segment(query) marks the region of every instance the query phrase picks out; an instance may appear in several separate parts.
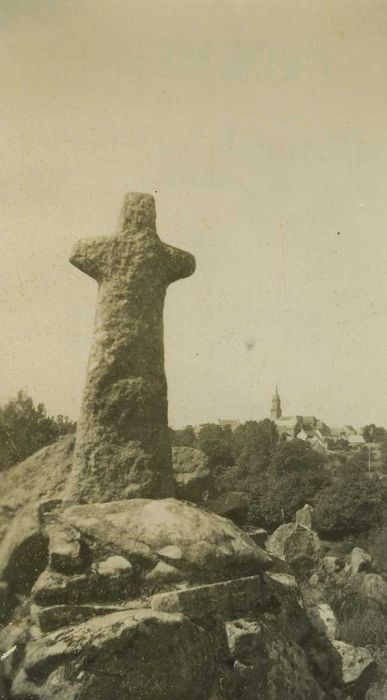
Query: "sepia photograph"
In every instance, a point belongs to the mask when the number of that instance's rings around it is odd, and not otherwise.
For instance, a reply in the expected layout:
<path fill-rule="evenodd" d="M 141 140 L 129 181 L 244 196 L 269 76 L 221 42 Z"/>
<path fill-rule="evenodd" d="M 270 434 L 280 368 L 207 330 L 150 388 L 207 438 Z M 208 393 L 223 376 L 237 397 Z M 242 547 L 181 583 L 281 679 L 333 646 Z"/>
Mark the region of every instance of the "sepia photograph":
<path fill-rule="evenodd" d="M 0 0 L 0 325 L 0 700 L 387 700 L 387 196 L 387 0 Z"/>

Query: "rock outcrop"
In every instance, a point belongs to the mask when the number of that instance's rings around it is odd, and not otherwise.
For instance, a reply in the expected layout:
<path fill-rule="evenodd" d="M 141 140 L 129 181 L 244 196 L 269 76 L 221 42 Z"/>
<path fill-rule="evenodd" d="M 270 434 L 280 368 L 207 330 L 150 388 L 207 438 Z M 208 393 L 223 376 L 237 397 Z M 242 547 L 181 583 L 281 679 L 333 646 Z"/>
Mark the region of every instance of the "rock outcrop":
<path fill-rule="evenodd" d="M 168 614 L 152 610 L 142 609 L 133 611 L 118 612 L 46 635 L 29 644 L 23 667 L 13 683 L 13 697 L 21 700 L 25 698 L 76 700 L 97 698 L 101 700 L 124 700 L 140 698 L 144 700 L 180 700 L 185 697 L 194 700 L 206 700 L 214 678 L 214 657 L 209 634 L 181 614 Z"/>
<path fill-rule="evenodd" d="M 303 586 L 303 600 L 309 618 L 317 634 L 327 636 L 340 658 L 340 663 L 343 689 L 350 698 L 364 698 L 366 692 L 375 677 L 376 665 L 374 658 L 368 649 L 364 647 L 357 647 L 340 640 L 340 625 L 331 607 L 327 602 L 321 589 L 307 586 Z"/>
<path fill-rule="evenodd" d="M 309 582 L 314 587 L 324 591 L 328 595 L 335 590 L 335 595 L 340 597 L 342 610 L 349 612 L 357 607 L 362 608 L 367 607 L 379 611 L 384 615 L 387 611 L 387 575 L 377 573 L 377 569 L 371 557 L 365 550 L 355 547 L 350 554 L 346 563 L 343 558 L 333 557 L 325 557 L 321 559 Z"/>
<path fill-rule="evenodd" d="M 316 631 L 306 611 L 296 580 L 288 574 L 275 572 L 276 558 L 262 550 L 232 522 L 187 503 L 174 500 L 133 499 L 124 501 L 55 508 L 41 517 L 41 530 L 48 543 L 48 564 L 34 585 L 31 596 L 15 612 L 13 620 L 14 637 L 8 635 L 9 645 L 14 639 L 17 648 L 5 678 L 11 700 L 50 700 L 54 697 L 64 700 L 85 700 L 134 697 L 138 700 L 185 697 L 210 700 L 273 700 L 296 696 L 303 700 L 342 697 L 340 656 L 328 636 Z"/>
<path fill-rule="evenodd" d="M 11 468 L 2 474 L 2 485 L 0 499 L 0 580 L 10 583 L 15 593 L 28 593 L 37 576 L 47 565 L 47 539 L 41 528 L 41 517 L 43 512 L 61 501 L 71 468 L 75 437 L 74 435 L 68 435 L 49 447 L 44 448 L 21 463 Z"/>
<path fill-rule="evenodd" d="M 24 461 L 10 468 L 2 474 L 2 487 L 0 497 L 0 580 L 12 580 L 19 592 L 30 589 L 38 574 L 45 568 L 47 561 L 47 540 L 41 530 L 42 516 L 63 501 L 73 459 L 75 434 L 63 436 L 58 442 L 42 449 Z M 173 448 L 173 471 L 178 498 L 201 503 L 204 492 L 210 487 L 211 476 L 207 466 L 207 459 L 201 451 L 190 448 Z M 9 607 L 8 601 L 2 614 L 2 601 L 5 595 L 0 586 L 0 621 Z"/>
<path fill-rule="evenodd" d="M 68 507 L 50 517 L 46 529 L 49 535 L 49 567 L 39 578 L 34 587 L 33 596 L 36 603 L 43 606 L 119 602 L 125 601 L 177 586 L 220 581 L 258 573 L 273 566 L 275 562 L 270 555 L 256 546 L 251 539 L 231 522 L 190 504 L 172 499 L 160 500 L 132 499 L 124 501 Z"/>
<path fill-rule="evenodd" d="M 375 675 L 375 670 L 376 664 L 371 654 L 367 648 L 354 647 L 342 641 L 337 640 L 333 643 L 341 658 L 343 674 L 343 686 L 345 691 L 350 697 L 357 698 L 363 698 Z"/>
<path fill-rule="evenodd" d="M 318 562 L 320 556 L 321 548 L 320 542 L 317 533 L 305 526 L 297 523 L 285 523 L 275 530 L 269 538 L 267 544 L 267 549 L 279 556 L 284 558 L 296 575 L 302 579 L 308 578 Z"/>
<path fill-rule="evenodd" d="M 367 649 L 355 649 L 338 638 L 337 622 L 323 595 L 324 582 L 352 579 L 367 585 L 368 577 L 380 576 L 362 570 L 354 576 L 350 566 L 337 557 L 320 558 L 313 589 L 321 592 L 312 602 L 290 574 L 276 573 L 277 557 L 258 548 L 250 537 L 230 521 L 188 503 L 172 500 L 135 499 L 116 502 L 62 507 L 59 502 L 65 483 L 55 455 L 65 464 L 71 452 L 71 437 L 29 459 L 35 500 L 35 513 L 20 482 L 14 496 L 10 479 L 7 489 L 16 514 L 12 531 L 16 532 L 18 519 L 24 517 L 26 540 L 1 552 L 11 552 L 12 566 L 3 567 L 7 581 L 0 584 L 10 609 L 16 605 L 10 624 L 0 632 L 0 654 L 15 646 L 15 650 L 3 665 L 3 696 L 19 700 L 61 700 L 124 697 L 129 688 L 135 689 L 137 700 L 166 697 L 189 697 L 212 700 L 256 700 L 257 696 L 265 700 L 293 697 L 304 699 L 362 697 L 373 678 L 375 664 Z M 24 553 L 30 526 L 46 547 L 38 566 L 25 578 Z M 41 458 L 46 461 L 45 489 L 38 469 Z M 291 551 L 281 545 L 276 548 L 276 555 Z M 126 665 L 125 658 L 135 659 L 136 673 L 132 663 Z M 170 678 L 176 668 L 187 670 Z M 18 467 L 25 476 L 25 464 Z"/>

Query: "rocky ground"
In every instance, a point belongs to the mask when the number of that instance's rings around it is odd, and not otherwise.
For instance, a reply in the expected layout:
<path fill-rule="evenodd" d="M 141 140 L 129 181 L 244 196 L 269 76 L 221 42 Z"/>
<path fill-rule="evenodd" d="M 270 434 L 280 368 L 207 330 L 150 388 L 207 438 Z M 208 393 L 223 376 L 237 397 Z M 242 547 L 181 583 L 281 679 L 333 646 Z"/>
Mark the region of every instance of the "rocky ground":
<path fill-rule="evenodd" d="M 179 496 L 188 500 L 165 499 L 161 500 L 138 499 L 62 507 L 61 498 L 71 463 L 73 438 L 67 437 L 16 466 L 4 475 L 0 509 L 2 536 L 0 547 L 0 613 L 1 697 L 5 700 L 111 700 L 183 700 L 294 700 L 362 698 L 380 700 L 387 689 L 376 662 L 381 660 L 382 649 L 350 645 L 341 624 L 350 605 L 367 605 L 383 616 L 387 599 L 387 583 L 366 552 L 355 548 L 347 559 L 326 555 L 325 548 L 312 528 L 312 514 L 307 507 L 297 514 L 297 522 L 281 526 L 267 539 L 264 530 L 245 532 L 229 519 L 209 511 L 210 474 L 204 458 L 197 450 L 174 453 L 174 470 Z M 213 507 L 241 517 L 243 505 L 236 495 Z"/>

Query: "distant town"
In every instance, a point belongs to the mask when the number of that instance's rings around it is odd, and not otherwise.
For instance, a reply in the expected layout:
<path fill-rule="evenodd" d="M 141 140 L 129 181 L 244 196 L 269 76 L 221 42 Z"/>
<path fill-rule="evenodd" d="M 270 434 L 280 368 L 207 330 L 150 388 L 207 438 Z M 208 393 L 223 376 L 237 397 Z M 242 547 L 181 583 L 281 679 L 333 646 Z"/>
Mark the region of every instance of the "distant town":
<path fill-rule="evenodd" d="M 329 425 L 319 418 L 312 415 L 282 415 L 281 397 L 276 386 L 272 399 L 269 417 L 276 425 L 280 441 L 289 441 L 295 438 L 305 441 L 318 451 L 325 452 L 347 447 L 354 449 L 363 447 L 370 443 L 374 443 L 385 440 L 386 432 L 383 428 L 378 428 L 374 425 L 366 426 L 362 429 L 357 429 L 349 424 L 334 426 Z M 219 419 L 217 424 L 223 427 L 229 426 L 234 431 L 242 422 L 234 419 Z M 199 431 L 202 425 L 194 426 L 195 433 Z"/>

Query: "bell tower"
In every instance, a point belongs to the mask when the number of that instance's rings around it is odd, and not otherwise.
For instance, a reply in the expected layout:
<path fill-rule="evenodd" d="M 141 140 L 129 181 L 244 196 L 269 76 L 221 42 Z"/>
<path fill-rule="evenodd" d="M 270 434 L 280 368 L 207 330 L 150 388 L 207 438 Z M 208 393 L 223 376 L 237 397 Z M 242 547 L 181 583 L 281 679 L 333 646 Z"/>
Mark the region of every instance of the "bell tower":
<path fill-rule="evenodd" d="M 275 421 L 280 418 L 282 414 L 280 397 L 278 391 L 278 387 L 276 386 L 275 392 L 272 399 L 271 414 L 271 418 L 274 422 Z"/>

